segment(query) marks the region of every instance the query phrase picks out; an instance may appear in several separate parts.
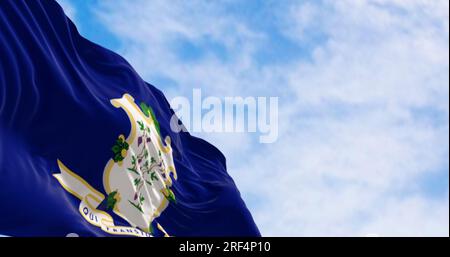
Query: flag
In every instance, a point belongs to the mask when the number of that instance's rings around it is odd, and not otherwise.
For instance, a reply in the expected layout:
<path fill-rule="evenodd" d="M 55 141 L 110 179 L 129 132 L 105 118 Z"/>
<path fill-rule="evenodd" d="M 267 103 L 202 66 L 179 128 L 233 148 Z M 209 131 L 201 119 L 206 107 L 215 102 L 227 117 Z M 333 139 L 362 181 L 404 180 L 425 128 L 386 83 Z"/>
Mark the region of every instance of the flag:
<path fill-rule="evenodd" d="M 175 132 L 170 129 L 170 121 L 174 113 L 161 91 L 142 80 L 133 68 L 120 56 L 83 38 L 55 0 L 1 0 L 0 6 L 0 234 L 12 236 L 136 236 L 141 237 L 164 236 L 261 236 L 233 180 L 227 172 L 225 156 L 211 144 L 186 132 Z"/>

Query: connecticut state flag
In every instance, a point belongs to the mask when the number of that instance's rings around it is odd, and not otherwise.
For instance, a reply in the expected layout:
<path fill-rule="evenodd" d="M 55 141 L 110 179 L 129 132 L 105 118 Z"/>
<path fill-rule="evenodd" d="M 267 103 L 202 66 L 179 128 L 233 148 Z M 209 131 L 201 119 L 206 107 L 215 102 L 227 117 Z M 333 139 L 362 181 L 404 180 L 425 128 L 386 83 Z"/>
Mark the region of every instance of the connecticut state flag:
<path fill-rule="evenodd" d="M 210 144 L 185 132 L 174 132 L 170 125 L 174 114 L 161 91 L 144 81 L 122 57 L 81 37 L 73 23 L 66 17 L 61 7 L 54 0 L 0 0 L 0 234 L 10 236 L 65 236 L 72 233 L 81 236 L 135 236 L 139 237 L 170 236 L 261 236 L 234 182 L 227 172 L 225 158 L 219 150 Z"/>

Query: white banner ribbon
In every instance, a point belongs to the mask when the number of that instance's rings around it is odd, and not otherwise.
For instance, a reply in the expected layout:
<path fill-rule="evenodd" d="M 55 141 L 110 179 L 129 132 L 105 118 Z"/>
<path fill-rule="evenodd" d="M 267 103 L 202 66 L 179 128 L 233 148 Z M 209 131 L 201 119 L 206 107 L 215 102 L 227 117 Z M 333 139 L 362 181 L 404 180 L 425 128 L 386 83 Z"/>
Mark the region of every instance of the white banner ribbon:
<path fill-rule="evenodd" d="M 146 232 L 134 227 L 128 226 L 117 226 L 115 225 L 112 217 L 107 213 L 97 209 L 101 202 L 105 199 L 104 195 L 95 189 L 79 176 L 66 167 L 60 160 L 57 160 L 61 173 L 52 175 L 59 181 L 62 187 L 73 195 L 80 199 L 79 211 L 84 218 L 91 224 L 101 228 L 104 231 L 111 234 L 120 235 L 127 235 L 141 237 L 153 237 L 150 233 Z"/>

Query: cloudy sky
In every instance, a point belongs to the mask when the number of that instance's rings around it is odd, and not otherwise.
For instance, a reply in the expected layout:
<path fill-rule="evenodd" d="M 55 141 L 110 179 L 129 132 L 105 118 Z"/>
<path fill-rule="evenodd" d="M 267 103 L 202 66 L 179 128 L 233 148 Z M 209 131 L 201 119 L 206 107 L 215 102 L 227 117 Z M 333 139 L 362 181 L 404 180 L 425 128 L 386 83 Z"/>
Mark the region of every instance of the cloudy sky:
<path fill-rule="evenodd" d="M 201 88 L 204 95 L 221 96 L 279 96 L 279 138 L 274 144 L 260 144 L 253 133 L 197 134 L 215 144 L 226 155 L 229 172 L 235 180 L 263 235 L 268 236 L 364 236 L 370 234 L 385 236 L 449 236 L 449 0 L 360 0 L 286 1 L 266 0 L 184 1 L 134 0 L 102 1 L 58 0 L 85 37 L 124 56 L 144 79 L 161 89 L 169 99 L 176 96 L 192 96 L 192 88 Z"/>

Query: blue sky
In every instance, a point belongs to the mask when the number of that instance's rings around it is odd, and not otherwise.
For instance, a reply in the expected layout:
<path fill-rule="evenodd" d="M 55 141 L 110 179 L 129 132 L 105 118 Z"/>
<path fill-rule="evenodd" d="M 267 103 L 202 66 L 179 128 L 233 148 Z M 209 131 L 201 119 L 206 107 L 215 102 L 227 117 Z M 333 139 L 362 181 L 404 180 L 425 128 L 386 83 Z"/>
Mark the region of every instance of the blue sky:
<path fill-rule="evenodd" d="M 144 79 L 161 89 L 169 99 L 176 96 L 190 96 L 193 88 L 201 88 L 205 94 L 217 96 L 276 96 L 280 98 L 279 139 L 275 144 L 261 145 L 255 139 L 255 135 L 248 133 L 199 134 L 219 147 L 227 157 L 229 171 L 235 180 L 263 235 L 327 236 L 402 235 L 449 235 L 449 46 L 449 4 L 447 0 L 424 1 L 416 0 L 269 1 L 202 1 L 198 0 L 188 1 L 104 1 L 58 0 L 85 37 L 124 56 Z"/>

